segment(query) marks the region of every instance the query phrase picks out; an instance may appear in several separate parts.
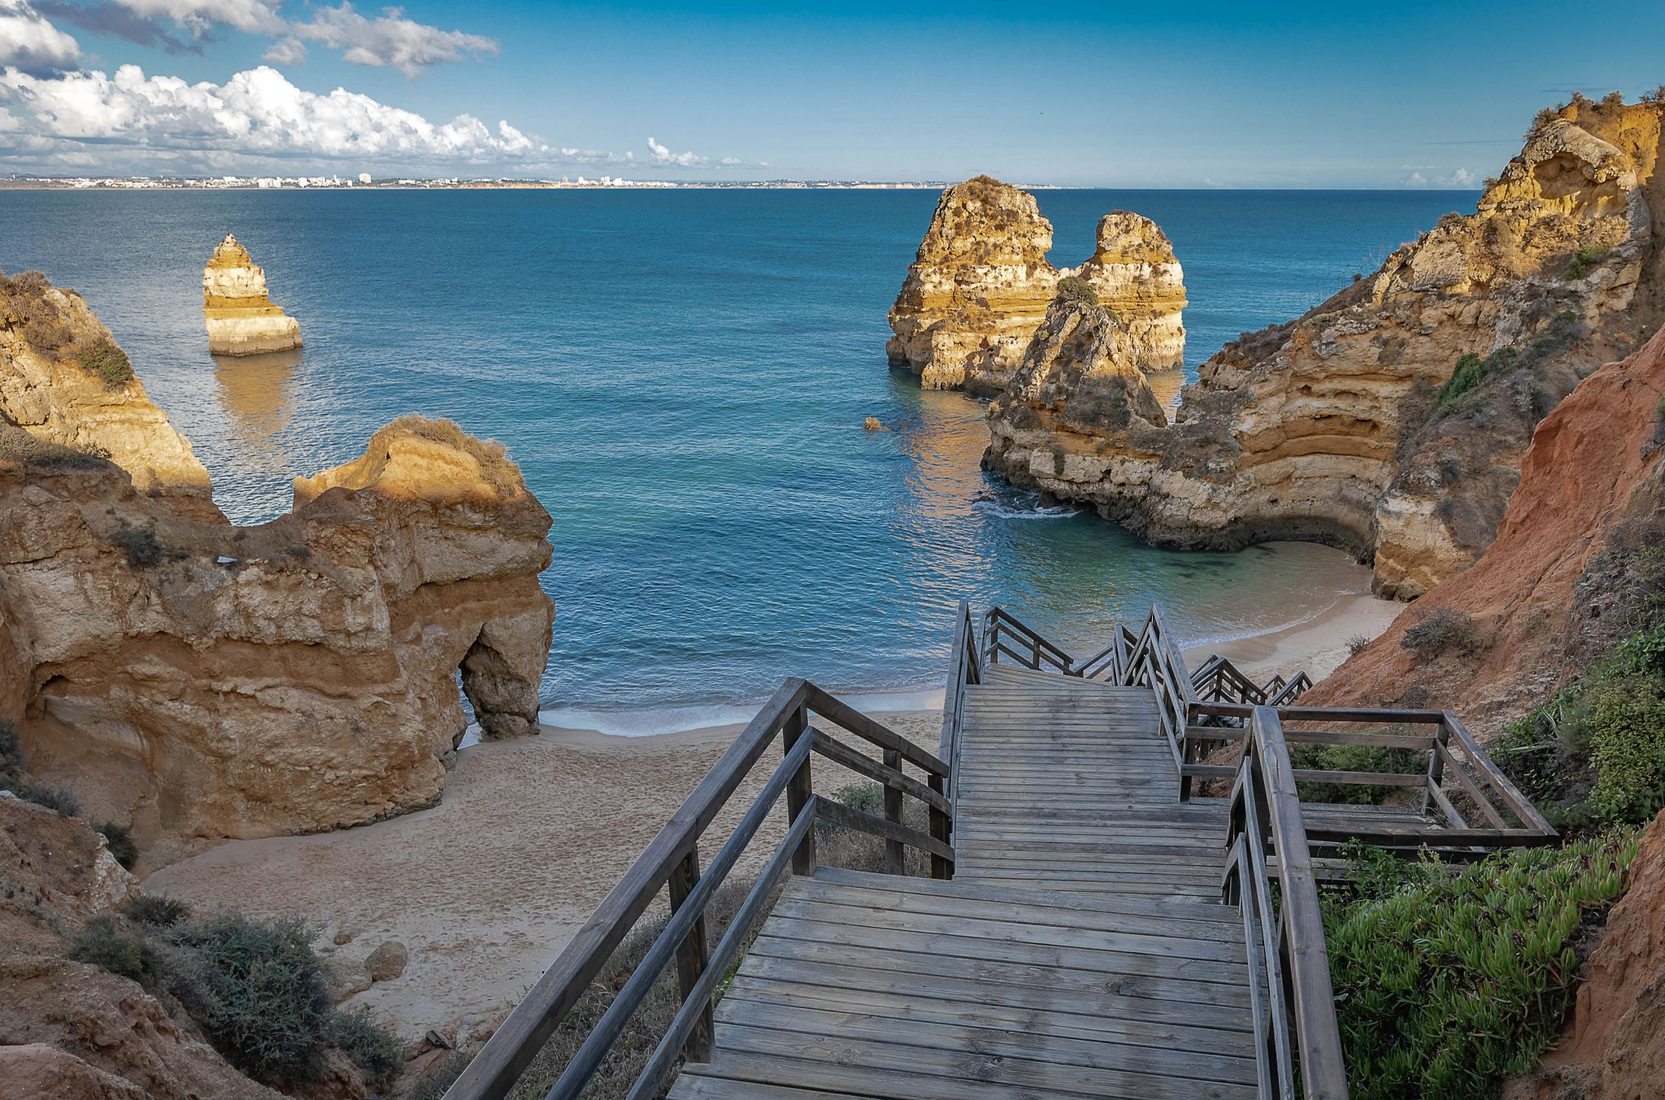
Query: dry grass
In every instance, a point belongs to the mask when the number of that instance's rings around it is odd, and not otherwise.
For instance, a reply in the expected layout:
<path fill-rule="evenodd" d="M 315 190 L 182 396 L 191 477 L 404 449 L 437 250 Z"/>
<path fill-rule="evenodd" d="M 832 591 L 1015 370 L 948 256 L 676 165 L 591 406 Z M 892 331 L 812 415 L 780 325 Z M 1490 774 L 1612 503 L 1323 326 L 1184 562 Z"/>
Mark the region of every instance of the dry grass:
<path fill-rule="evenodd" d="M 508 457 L 506 447 L 500 441 L 476 438 L 450 419 L 426 417 L 414 414 L 407 414 L 396 419 L 376 433 L 377 437 L 388 435 L 410 435 L 459 450 L 474 458 L 484 479 L 501 496 L 511 496 L 523 490 L 524 484 L 519 467 Z"/>

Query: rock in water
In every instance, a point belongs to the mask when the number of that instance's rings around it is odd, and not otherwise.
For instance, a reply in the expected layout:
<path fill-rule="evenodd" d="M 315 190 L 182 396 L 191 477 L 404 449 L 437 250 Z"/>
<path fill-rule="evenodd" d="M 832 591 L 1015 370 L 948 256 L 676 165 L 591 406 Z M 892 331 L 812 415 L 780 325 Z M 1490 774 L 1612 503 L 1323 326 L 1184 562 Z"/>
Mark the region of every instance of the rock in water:
<path fill-rule="evenodd" d="M 1374 275 L 1357 281 L 1299 319 L 1234 340 L 1200 367 L 1198 383 L 1185 389 L 1172 427 L 1063 420 L 1009 389 L 991 412 L 992 441 L 983 464 L 1009 480 L 1097 510 L 1152 543 L 1166 547 L 1232 549 L 1271 539 L 1306 539 L 1337 545 L 1374 564 L 1377 592 L 1409 599 L 1470 565 L 1492 541 L 1520 476 L 1520 460 L 1539 421 L 1593 369 L 1634 350 L 1665 314 L 1665 174 L 1660 173 L 1662 105 L 1579 99 L 1539 119 L 1523 150 L 1484 192 L 1473 215 L 1449 215 L 1421 239 L 1396 251 Z M 1121 294 L 1142 301 L 1161 284 L 1137 263 L 1089 263 L 1081 272 L 1109 305 Z M 1100 232 L 1100 252 L 1112 259 L 1129 254 L 1115 225 Z"/>
<path fill-rule="evenodd" d="M 1148 218 L 1119 211 L 1100 221 L 1097 253 L 1077 272 L 1057 271 L 1045 257 L 1052 244 L 1052 228 L 1030 193 L 983 175 L 944 191 L 889 317 L 894 335 L 886 345 L 889 362 L 916 370 L 925 388 L 961 388 L 987 395 L 998 393 L 1016 369 L 1056 293 L 1061 275 L 1078 274 L 1100 294 L 1102 303 L 1120 319 L 1133 346 L 1133 364 L 1145 372 L 1179 365 L 1185 332 L 1180 317 L 1185 301 L 1181 269 L 1165 236 Z"/>
<path fill-rule="evenodd" d="M 1182 269 L 1164 232 L 1150 219 L 1135 213 L 1117 211 L 1104 216 L 1098 225 L 1095 253 L 1079 270 L 1059 274 L 1078 276 L 1094 289 L 1101 303 L 1123 322 L 1132 345 L 1133 363 L 1142 373 L 1182 367 L 1185 336 L 1182 315 L 1187 302 Z"/>
<path fill-rule="evenodd" d="M 298 322 L 269 300 L 263 269 L 254 264 L 246 248 L 229 233 L 216 249 L 204 270 L 203 280 L 205 320 L 211 354 L 238 356 L 284 351 L 300 347 L 302 343 Z"/>

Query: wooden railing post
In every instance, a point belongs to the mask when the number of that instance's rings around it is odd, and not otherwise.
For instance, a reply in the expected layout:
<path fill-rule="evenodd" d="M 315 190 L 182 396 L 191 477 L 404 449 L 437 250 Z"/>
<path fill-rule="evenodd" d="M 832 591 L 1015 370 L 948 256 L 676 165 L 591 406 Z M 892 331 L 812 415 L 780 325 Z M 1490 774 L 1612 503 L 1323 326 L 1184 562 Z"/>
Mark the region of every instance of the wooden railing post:
<path fill-rule="evenodd" d="M 883 788 L 884 816 L 887 821 L 898 825 L 902 824 L 903 795 L 901 790 L 887 784 Z M 885 873 L 899 875 L 905 874 L 905 846 L 901 841 L 887 839 L 885 843 Z M 886 749 L 882 755 L 884 766 L 899 773 L 902 767 L 902 758 L 899 750 Z"/>
<path fill-rule="evenodd" d="M 806 756 L 804 762 L 789 781 L 786 790 L 789 827 L 810 804 L 813 792 L 810 759 Z M 788 716 L 783 725 L 783 750 L 789 754 L 801 738 L 810 736 L 807 707 L 800 706 Z M 799 875 L 811 875 L 817 865 L 814 831 L 812 827 L 793 856 L 793 872 Z"/>
<path fill-rule="evenodd" d="M 933 805 L 928 807 L 929 831 L 932 837 L 946 844 L 950 842 L 952 827 L 952 819 L 948 813 Z M 947 880 L 953 877 L 955 862 L 933 852 L 931 856 L 931 875 L 933 879 Z M 947 796 L 947 777 L 933 774 L 928 776 L 928 783 L 933 792 Z"/>
<path fill-rule="evenodd" d="M 1431 791 L 1439 787 L 1443 779 L 1444 758 L 1439 749 L 1440 745 L 1448 745 L 1450 734 L 1448 725 L 1442 721 L 1435 735 L 1435 744 L 1429 748 L 1429 760 L 1426 785 L 1422 794 L 1420 812 L 1425 815 L 1429 812 L 1429 807 L 1432 796 Z"/>
<path fill-rule="evenodd" d="M 695 990 L 709 963 L 709 949 L 705 917 L 702 912 L 691 930 L 678 947 L 676 954 L 679 988 L 682 999 L 686 1000 Z M 671 909 L 673 914 L 684 905 L 700 878 L 698 849 L 696 845 L 674 868 L 668 883 Z M 712 1006 L 708 998 L 685 1044 L 684 1050 L 688 1061 L 707 1062 L 710 1058 L 713 1028 Z"/>

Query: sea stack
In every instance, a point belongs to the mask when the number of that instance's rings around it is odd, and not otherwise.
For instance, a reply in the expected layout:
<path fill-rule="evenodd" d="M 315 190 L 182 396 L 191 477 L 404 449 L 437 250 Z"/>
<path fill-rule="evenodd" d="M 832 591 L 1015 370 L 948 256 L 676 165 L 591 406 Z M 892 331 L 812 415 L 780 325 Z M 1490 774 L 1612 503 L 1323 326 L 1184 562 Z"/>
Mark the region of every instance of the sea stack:
<path fill-rule="evenodd" d="M 204 270 L 203 280 L 205 320 L 211 353 L 217 355 L 244 356 L 291 350 L 302 345 L 299 323 L 270 301 L 263 269 L 255 264 L 244 246 L 229 233 L 216 249 Z"/>
<path fill-rule="evenodd" d="M 1047 259 L 1054 233 L 1030 192 L 982 175 L 944 191 L 889 317 L 894 335 L 886 346 L 890 363 L 915 370 L 924 389 L 962 389 L 989 397 L 1000 393 L 1014 375 L 1066 276 L 1075 275 L 1092 286 L 1102 304 L 1120 321 L 1130 342 L 1131 366 L 1141 371 L 1157 371 L 1181 365 L 1185 332 L 1181 318 L 1186 301 L 1181 268 L 1165 235 L 1148 217 L 1117 211 L 1100 220 L 1096 252 L 1080 269 L 1059 271 Z"/>

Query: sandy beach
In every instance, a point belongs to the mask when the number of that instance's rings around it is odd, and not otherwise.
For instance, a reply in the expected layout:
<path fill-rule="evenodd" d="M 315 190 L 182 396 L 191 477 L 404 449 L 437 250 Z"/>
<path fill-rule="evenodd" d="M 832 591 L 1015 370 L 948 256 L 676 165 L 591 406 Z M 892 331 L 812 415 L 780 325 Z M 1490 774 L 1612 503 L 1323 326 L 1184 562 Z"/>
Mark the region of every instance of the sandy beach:
<path fill-rule="evenodd" d="M 672 734 L 626 737 L 548 726 L 539 738 L 477 745 L 461 750 L 439 806 L 368 826 L 326 834 L 225 843 L 149 875 L 146 890 L 178 896 L 206 909 L 232 906 L 252 913 L 302 917 L 319 925 L 318 945 L 350 972 L 381 942 L 397 939 L 409 950 L 409 964 L 400 978 L 379 983 L 354 998 L 412 1038 L 432 1028 L 463 1037 L 499 1018 L 541 973 L 742 727 L 726 725 Z M 1360 596 L 1346 598 L 1309 621 L 1255 637 L 1200 648 L 1186 654 L 1193 664 L 1214 651 L 1228 656 L 1257 678 L 1306 668 L 1318 679 L 1346 659 L 1349 638 L 1379 633 L 1404 606 Z M 875 716 L 895 730 L 934 751 L 940 731 L 940 712 L 934 709 L 879 712 Z M 709 835 L 724 837 L 769 770 L 759 767 Z M 785 823 L 777 813 L 749 854 L 752 867 L 762 862 Z M 834 789 L 857 778 L 816 759 L 817 789 Z"/>

